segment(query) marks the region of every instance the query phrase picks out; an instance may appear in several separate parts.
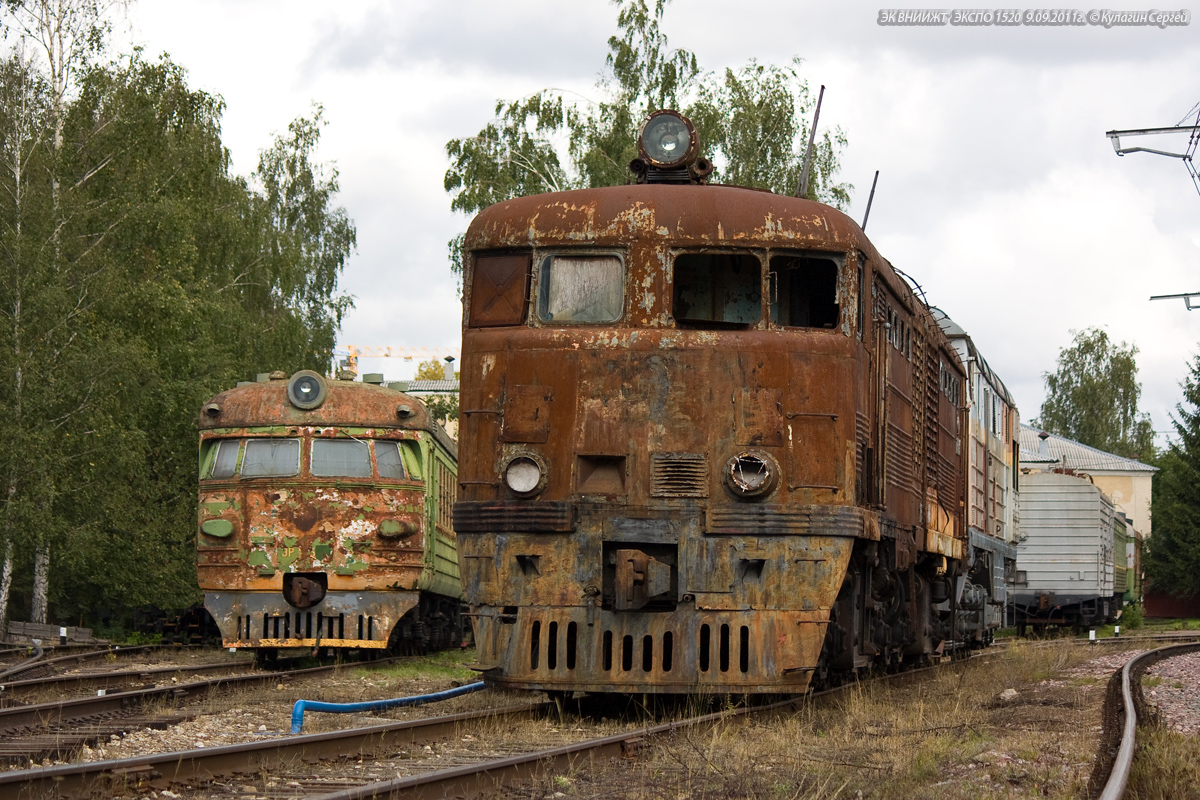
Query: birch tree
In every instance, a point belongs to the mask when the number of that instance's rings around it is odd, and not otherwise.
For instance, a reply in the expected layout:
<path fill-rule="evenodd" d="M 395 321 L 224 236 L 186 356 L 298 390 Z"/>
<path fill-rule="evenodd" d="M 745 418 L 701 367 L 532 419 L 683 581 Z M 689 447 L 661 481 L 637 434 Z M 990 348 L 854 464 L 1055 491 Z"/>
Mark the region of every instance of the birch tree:
<path fill-rule="evenodd" d="M 1073 343 L 1059 352 L 1055 373 L 1045 373 L 1046 396 L 1037 425 L 1050 432 L 1068 437 L 1087 445 L 1128 458 L 1151 459 L 1154 455 L 1154 434 L 1149 416 L 1139 411 L 1141 385 L 1137 378 L 1137 347 L 1123 342 L 1113 342 L 1103 329 L 1092 328 L 1073 332 Z"/>
<path fill-rule="evenodd" d="M 60 430 L 82 408 L 63 412 L 56 416 L 28 425 L 34 406 L 30 401 L 29 365 L 53 379 L 80 351 L 77 325 L 90 306 L 89 290 L 100 283 L 100 269 L 78 273 L 67 260 L 80 254 L 64 252 L 64 234 L 72 214 L 63 179 L 64 133 L 68 101 L 81 71 L 102 50 L 109 27 L 108 14 L 118 4 L 96 0 L 6 0 L 6 28 L 19 39 L 14 57 L 31 79 L 19 79 L 13 90 L 23 91 L 39 112 L 21 123 L 34 135 L 5 159 L 12 163 L 34 156 L 44 156 L 12 173 L 13 222 L 18 244 L 14 245 L 12 319 L 16 338 L 13 407 L 19 431 Z M 42 452 L 36 462 L 23 464 L 19 472 L 25 482 L 38 482 L 27 498 L 41 524 L 27 525 L 35 546 L 31 622 L 46 622 L 48 585 L 54 526 L 49 523 L 58 485 L 49 471 L 52 459 Z M 28 211 L 42 182 L 48 182 L 49 206 L 35 212 L 49 226 L 40 239 L 30 229 L 32 215 Z M 35 295 L 61 307 L 46 315 L 29 307 Z M 16 484 L 9 482 L 9 499 L 16 500 Z M 25 325 L 33 317 L 49 326 Z M 11 537 L 5 544 L 5 559 L 10 556 Z M 52 279 L 41 287 L 37 275 Z M 11 562 L 6 563 L 5 573 L 11 574 Z M 84 404 L 97 398 L 87 395 Z"/>

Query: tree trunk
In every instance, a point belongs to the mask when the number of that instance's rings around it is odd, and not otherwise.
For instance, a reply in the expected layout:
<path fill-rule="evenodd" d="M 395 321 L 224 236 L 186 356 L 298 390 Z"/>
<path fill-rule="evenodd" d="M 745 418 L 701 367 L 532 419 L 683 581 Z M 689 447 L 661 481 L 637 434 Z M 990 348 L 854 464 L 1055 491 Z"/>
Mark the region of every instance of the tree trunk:
<path fill-rule="evenodd" d="M 0 641 L 7 641 L 8 621 L 8 603 L 11 587 L 13 567 L 13 544 L 10 538 L 5 544 L 5 548 L 2 571 L 0 571 Z"/>
<path fill-rule="evenodd" d="M 43 542 L 38 545 L 35 555 L 33 593 L 30 621 L 39 624 L 47 624 L 47 614 L 48 577 L 50 562 L 50 554 L 49 543 Z"/>

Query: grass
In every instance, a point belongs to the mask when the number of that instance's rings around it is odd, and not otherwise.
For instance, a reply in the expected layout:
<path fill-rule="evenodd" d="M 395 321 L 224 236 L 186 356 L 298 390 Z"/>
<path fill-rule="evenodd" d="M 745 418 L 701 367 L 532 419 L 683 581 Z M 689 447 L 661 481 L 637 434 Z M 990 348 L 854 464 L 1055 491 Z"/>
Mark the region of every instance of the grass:
<path fill-rule="evenodd" d="M 1138 749 L 1133 762 L 1129 785 L 1126 796 L 1127 800 L 1197 800 L 1200 796 L 1200 737 L 1181 734 L 1162 727 L 1141 728 L 1138 733 Z"/>
<path fill-rule="evenodd" d="M 471 648 L 460 650 L 449 650 L 412 658 L 397 663 L 374 669 L 361 668 L 355 670 L 355 677 L 376 682 L 385 681 L 407 681 L 417 679 L 436 681 L 451 680 L 455 681 L 472 682 L 479 680 L 478 673 L 466 667 L 475 660 L 475 650 Z"/>
<path fill-rule="evenodd" d="M 793 800 L 883 800 L 918 797 L 933 800 L 979 800 L 996 797 L 1044 797 L 1075 800 L 1084 796 L 1096 748 L 1104 681 L 1077 684 L 1061 674 L 1095 655 L 1094 650 L 1064 644 L 1034 647 L 1018 642 L 997 656 L 943 668 L 932 677 L 902 677 L 889 683 L 858 684 L 839 694 L 805 703 L 795 712 L 770 719 L 759 717 L 679 732 L 673 739 L 649 745 L 640 761 L 608 769 L 598 766 L 568 773 L 570 788 L 553 782 L 553 775 L 521 797 L 549 798 L 558 793 L 583 800 L 623 796 L 642 800 L 737 800 L 760 797 Z M 998 695 L 1009 687 L 1019 692 L 1016 699 L 1005 704 Z"/>
<path fill-rule="evenodd" d="M 1142 629 L 1146 633 L 1158 633 L 1178 631 L 1193 631 L 1200 630 L 1200 619 L 1191 618 L 1183 619 L 1155 618 L 1145 618 Z"/>

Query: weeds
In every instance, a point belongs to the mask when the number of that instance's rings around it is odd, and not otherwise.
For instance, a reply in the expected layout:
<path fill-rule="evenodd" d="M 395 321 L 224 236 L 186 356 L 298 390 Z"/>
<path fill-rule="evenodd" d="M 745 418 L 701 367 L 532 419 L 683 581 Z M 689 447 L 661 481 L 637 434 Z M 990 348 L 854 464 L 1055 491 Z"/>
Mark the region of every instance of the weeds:
<path fill-rule="evenodd" d="M 917 797 L 938 800 L 999 797 L 1083 798 L 1094 754 L 1103 686 L 1091 681 L 1078 685 L 1062 678 L 1062 673 L 1096 654 L 1065 642 L 1047 647 L 1015 643 L 1008 652 L 989 659 L 948 666 L 925 679 L 903 678 L 891 683 L 856 684 L 829 698 L 812 700 L 791 713 L 764 719 L 744 719 L 688 731 L 649 746 L 638 762 L 576 772 L 570 790 L 547 782 L 527 796 L 547 799 L 557 792 L 579 800 L 626 797 L 642 800 L 738 800 L 754 798 L 797 800 L 886 800 Z M 1014 701 L 998 698 L 1006 687 L 1019 693 Z"/>
<path fill-rule="evenodd" d="M 1138 748 L 1133 763 L 1126 797 L 1130 800 L 1197 800 L 1200 796 L 1200 738 L 1186 735 L 1157 726 L 1138 729 Z"/>

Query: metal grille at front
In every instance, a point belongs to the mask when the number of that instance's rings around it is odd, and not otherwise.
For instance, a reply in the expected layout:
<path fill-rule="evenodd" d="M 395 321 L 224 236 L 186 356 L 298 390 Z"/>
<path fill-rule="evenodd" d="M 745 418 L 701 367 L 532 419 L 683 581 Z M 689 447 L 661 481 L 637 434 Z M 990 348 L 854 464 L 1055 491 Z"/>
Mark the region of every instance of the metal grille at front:
<path fill-rule="evenodd" d="M 679 497 L 703 498 L 708 496 L 708 462 L 705 454 L 677 453 L 656 453 L 651 455 L 651 496 L 664 498 Z"/>
<path fill-rule="evenodd" d="M 297 611 L 281 615 L 257 614 L 237 617 L 238 639 L 253 640 L 259 631 L 263 640 L 336 640 L 355 639 L 368 642 L 376 638 L 377 630 L 374 617 L 360 614 L 347 625 L 347 615 L 343 613 L 332 615 Z"/>
<path fill-rule="evenodd" d="M 613 624 L 613 619 L 594 628 L 570 619 L 567 615 L 550 613 L 526 616 L 521 620 L 520 655 L 514 670 L 517 676 L 537 682 L 560 679 L 622 684 L 647 682 L 651 684 L 686 683 L 736 684 L 763 680 L 766 664 L 760 651 L 761 644 L 752 640 L 750 627 L 740 615 L 716 616 L 703 621 L 676 619 L 675 623 L 649 629 L 635 621 L 628 625 Z"/>

